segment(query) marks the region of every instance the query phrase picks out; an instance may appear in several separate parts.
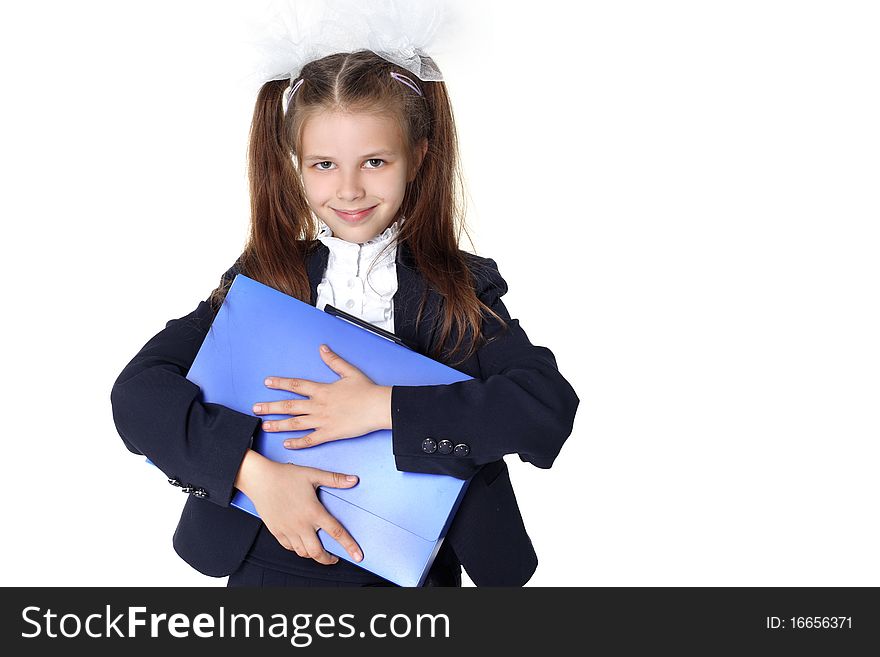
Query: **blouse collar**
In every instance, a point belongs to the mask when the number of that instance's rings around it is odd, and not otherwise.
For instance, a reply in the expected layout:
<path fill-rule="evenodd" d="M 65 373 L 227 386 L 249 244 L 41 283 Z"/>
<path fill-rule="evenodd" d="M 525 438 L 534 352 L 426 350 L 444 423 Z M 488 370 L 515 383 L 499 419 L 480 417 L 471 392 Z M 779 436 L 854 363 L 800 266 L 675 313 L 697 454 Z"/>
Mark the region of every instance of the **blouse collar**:
<path fill-rule="evenodd" d="M 343 242 L 346 245 L 351 244 L 355 246 L 384 246 L 386 242 L 392 239 L 396 236 L 400 229 L 403 218 L 394 221 L 380 234 L 364 242 L 362 245 L 346 241 L 333 235 L 332 230 L 323 220 L 320 220 L 320 227 L 316 238 L 332 249 L 334 247 L 341 248 Z"/>

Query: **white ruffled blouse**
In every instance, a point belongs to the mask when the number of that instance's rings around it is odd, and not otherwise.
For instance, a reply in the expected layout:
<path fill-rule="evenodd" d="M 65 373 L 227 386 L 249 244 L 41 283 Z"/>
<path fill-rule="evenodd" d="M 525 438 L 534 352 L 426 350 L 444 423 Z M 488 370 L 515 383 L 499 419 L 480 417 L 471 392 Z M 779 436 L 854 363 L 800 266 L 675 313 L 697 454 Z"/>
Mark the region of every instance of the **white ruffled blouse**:
<path fill-rule="evenodd" d="M 350 242 L 334 236 L 329 226 L 321 220 L 317 238 L 329 248 L 328 263 L 322 280 L 317 289 L 316 307 L 320 309 L 329 304 L 386 330 L 394 333 L 393 298 L 398 286 L 396 267 L 396 245 L 388 248 L 379 258 L 379 253 L 398 232 L 400 220 L 396 220 L 380 234 L 361 244 Z"/>

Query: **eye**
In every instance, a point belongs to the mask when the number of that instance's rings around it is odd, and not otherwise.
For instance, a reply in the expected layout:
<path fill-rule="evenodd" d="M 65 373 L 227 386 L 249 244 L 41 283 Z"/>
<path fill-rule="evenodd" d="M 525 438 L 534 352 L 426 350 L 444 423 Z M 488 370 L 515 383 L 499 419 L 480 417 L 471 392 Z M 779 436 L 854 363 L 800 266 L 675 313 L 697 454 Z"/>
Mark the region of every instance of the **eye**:
<path fill-rule="evenodd" d="M 369 163 L 381 163 L 370 167 L 368 168 L 380 168 L 382 163 L 383 165 L 385 161 L 381 159 L 377 158 L 373 158 L 366 161 Z"/>
<path fill-rule="evenodd" d="M 314 166 L 318 168 L 319 170 L 324 171 L 330 170 L 329 168 L 325 168 L 320 165 L 328 164 L 331 165 L 334 163 L 327 161 L 323 161 L 315 164 Z"/>

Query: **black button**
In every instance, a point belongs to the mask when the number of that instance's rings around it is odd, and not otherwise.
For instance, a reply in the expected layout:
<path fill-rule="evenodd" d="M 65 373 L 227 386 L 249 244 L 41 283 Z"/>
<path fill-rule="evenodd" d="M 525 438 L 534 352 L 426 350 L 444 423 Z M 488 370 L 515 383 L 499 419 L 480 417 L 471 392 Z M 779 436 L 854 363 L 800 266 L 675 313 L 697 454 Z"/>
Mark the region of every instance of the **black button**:
<path fill-rule="evenodd" d="M 460 443 L 455 446 L 454 451 L 454 455 L 462 457 L 469 455 L 470 449 L 468 445 L 464 443 Z"/>
<path fill-rule="evenodd" d="M 208 496 L 207 492 L 204 489 L 200 488 L 196 488 L 192 491 L 192 495 L 193 495 L 200 498 L 207 498 Z"/>
<path fill-rule="evenodd" d="M 431 438 L 426 438 L 422 443 L 422 451 L 425 453 L 431 454 L 437 451 L 437 443 Z"/>
<path fill-rule="evenodd" d="M 181 487 L 182 492 L 187 493 L 191 493 L 194 489 L 193 485 L 187 484 Z"/>
<path fill-rule="evenodd" d="M 452 453 L 453 449 L 453 443 L 446 439 L 442 439 L 438 444 L 438 449 L 439 453 L 446 455 Z"/>
<path fill-rule="evenodd" d="M 174 486 L 178 487 L 182 487 L 182 484 L 179 479 L 173 477 L 168 479 L 168 483 Z"/>

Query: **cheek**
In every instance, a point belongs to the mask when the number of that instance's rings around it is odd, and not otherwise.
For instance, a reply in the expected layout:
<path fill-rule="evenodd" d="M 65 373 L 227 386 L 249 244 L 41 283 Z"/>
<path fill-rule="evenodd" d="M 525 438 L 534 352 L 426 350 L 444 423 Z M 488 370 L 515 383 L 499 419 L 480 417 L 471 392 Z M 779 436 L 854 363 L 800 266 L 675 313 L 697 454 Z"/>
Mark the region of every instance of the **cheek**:
<path fill-rule="evenodd" d="M 386 197 L 402 197 L 404 194 L 406 186 L 406 171 L 401 169 L 388 176 L 383 182 L 383 185 Z"/>
<path fill-rule="evenodd" d="M 306 196 L 309 201 L 319 201 L 327 195 L 328 191 L 328 185 L 326 180 L 307 175 L 303 177 L 303 185 Z"/>

